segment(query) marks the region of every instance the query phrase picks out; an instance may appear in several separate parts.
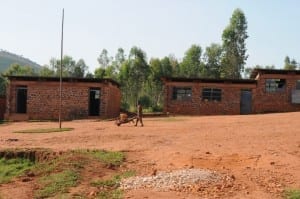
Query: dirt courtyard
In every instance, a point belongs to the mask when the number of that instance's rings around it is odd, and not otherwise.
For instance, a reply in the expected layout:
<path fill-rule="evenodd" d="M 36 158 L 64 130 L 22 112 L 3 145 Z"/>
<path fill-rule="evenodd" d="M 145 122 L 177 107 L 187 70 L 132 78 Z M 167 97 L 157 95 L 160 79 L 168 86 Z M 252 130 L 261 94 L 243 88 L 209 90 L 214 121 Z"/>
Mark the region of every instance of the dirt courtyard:
<path fill-rule="evenodd" d="M 64 151 L 68 149 L 101 149 L 121 151 L 126 152 L 126 167 L 136 170 L 139 175 L 149 175 L 153 170 L 162 171 L 168 171 L 185 168 L 199 168 L 208 169 L 233 176 L 235 181 L 233 189 L 220 189 L 215 191 L 221 191 L 232 192 L 224 198 L 281 198 L 282 190 L 293 188 L 300 189 L 300 112 L 287 113 L 239 116 L 212 116 L 186 117 L 144 118 L 144 127 L 136 127 L 131 123 L 118 127 L 111 121 L 80 120 L 67 122 L 63 122 L 62 127 L 73 127 L 73 131 L 53 133 L 29 134 L 12 133 L 19 130 L 41 128 L 57 128 L 59 123 L 49 122 L 19 122 L 0 125 L 0 148 L 48 148 L 58 151 Z M 200 198 L 197 194 L 191 192 L 159 191 L 147 189 L 125 191 L 125 198 Z"/>

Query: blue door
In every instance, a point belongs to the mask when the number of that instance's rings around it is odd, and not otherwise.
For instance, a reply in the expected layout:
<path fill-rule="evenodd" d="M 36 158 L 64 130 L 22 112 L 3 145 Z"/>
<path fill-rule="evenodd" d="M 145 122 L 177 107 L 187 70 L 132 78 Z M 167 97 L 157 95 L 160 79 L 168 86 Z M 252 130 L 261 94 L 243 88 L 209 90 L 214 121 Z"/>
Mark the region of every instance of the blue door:
<path fill-rule="evenodd" d="M 249 90 L 241 90 L 241 94 L 240 107 L 240 114 L 251 114 L 252 112 L 252 92 Z"/>

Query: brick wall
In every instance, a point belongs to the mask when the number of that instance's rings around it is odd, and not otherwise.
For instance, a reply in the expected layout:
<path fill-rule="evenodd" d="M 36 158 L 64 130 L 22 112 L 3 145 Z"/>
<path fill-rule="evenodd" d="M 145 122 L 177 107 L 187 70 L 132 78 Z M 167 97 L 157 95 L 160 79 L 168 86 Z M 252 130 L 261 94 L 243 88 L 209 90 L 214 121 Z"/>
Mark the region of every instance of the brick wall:
<path fill-rule="evenodd" d="M 300 80 L 300 74 L 294 74 L 258 74 L 256 84 L 242 84 L 223 83 L 204 83 L 189 81 L 182 82 L 170 81 L 166 81 L 164 85 L 164 112 L 167 113 L 193 115 L 207 115 L 230 114 L 240 114 L 241 98 L 241 90 L 246 89 L 252 91 L 252 113 L 282 112 L 300 111 L 300 104 L 295 104 L 291 103 L 291 96 L 292 92 L 296 87 L 297 80 Z M 173 87 L 192 87 L 192 99 L 187 101 L 172 100 Z M 217 88 L 222 89 L 222 101 L 205 101 L 201 99 L 203 88 Z M 285 79 L 286 83 L 284 91 L 276 92 L 266 92 L 266 79 Z"/>
<path fill-rule="evenodd" d="M 118 116 L 119 116 L 120 110 L 121 98 L 121 94 L 120 89 L 116 87 L 111 84 L 110 84 L 105 88 L 107 93 L 106 101 L 106 105 L 107 109 L 105 113 L 106 117 L 111 118 Z"/>
<path fill-rule="evenodd" d="M 5 96 L 0 96 L 0 120 L 3 120 L 4 118 L 5 111 L 6 107 L 6 100 Z"/>
<path fill-rule="evenodd" d="M 254 113 L 278 112 L 280 112 L 300 111 L 300 104 L 292 104 L 291 101 L 291 96 L 292 90 L 296 88 L 296 81 L 300 79 L 300 75 L 292 74 L 260 74 L 259 78 L 257 81 L 257 87 L 253 93 L 253 109 Z M 285 79 L 286 81 L 286 86 L 284 91 L 280 92 L 266 92 L 265 87 L 266 78 L 267 79 Z"/>
<path fill-rule="evenodd" d="M 241 84 L 219 83 L 199 83 L 177 82 L 166 82 L 164 89 L 165 94 L 164 97 L 164 113 L 168 112 L 172 114 L 202 115 L 230 114 L 240 114 L 240 98 L 242 89 L 250 89 L 250 90 L 255 88 L 255 84 Z M 184 101 L 174 100 L 172 98 L 173 87 L 192 87 L 192 99 L 188 101 Z M 202 100 L 202 88 L 215 88 L 222 89 L 222 97 L 221 101 L 206 101 Z"/>
<path fill-rule="evenodd" d="M 118 100 L 119 94 L 111 95 L 109 90 L 114 90 L 115 93 L 118 93 L 119 89 L 118 87 L 109 83 L 87 82 L 63 82 L 62 87 L 62 119 L 73 119 L 88 118 L 89 112 L 89 88 L 98 88 L 101 90 L 100 103 L 100 117 L 104 118 L 118 116 L 120 105 L 118 106 L 114 103 Z M 40 120 L 49 119 L 58 119 L 59 111 L 59 82 L 43 81 L 10 81 L 9 92 L 10 97 L 8 100 L 9 105 L 8 105 L 6 113 L 7 117 L 10 117 L 16 113 L 16 90 L 17 86 L 27 86 L 27 113 L 28 119 L 36 119 Z M 111 102 L 115 105 L 109 108 Z"/>

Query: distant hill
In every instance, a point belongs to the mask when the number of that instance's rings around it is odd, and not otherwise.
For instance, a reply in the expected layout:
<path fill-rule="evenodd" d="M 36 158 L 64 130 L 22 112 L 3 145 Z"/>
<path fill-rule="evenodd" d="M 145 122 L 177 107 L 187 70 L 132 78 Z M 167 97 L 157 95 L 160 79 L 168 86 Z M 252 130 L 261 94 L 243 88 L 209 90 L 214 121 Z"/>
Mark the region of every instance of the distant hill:
<path fill-rule="evenodd" d="M 40 65 L 34 62 L 27 58 L 22 57 L 22 56 L 11 53 L 0 49 L 0 73 L 5 71 L 11 64 L 18 64 L 22 66 L 31 66 L 36 69 L 38 70 L 42 67 Z"/>

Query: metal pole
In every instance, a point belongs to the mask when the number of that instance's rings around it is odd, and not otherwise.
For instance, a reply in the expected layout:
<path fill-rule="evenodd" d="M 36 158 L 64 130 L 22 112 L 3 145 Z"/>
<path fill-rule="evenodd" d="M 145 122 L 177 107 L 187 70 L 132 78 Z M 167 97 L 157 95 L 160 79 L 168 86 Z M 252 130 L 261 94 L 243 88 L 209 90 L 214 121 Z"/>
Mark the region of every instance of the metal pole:
<path fill-rule="evenodd" d="M 62 109 L 61 111 L 62 107 L 62 75 L 63 59 L 63 35 L 64 19 L 64 8 L 62 11 L 62 25 L 61 40 L 61 56 L 60 71 L 60 88 L 59 90 L 60 94 L 59 109 L 59 127 L 61 130 L 61 115 Z"/>

